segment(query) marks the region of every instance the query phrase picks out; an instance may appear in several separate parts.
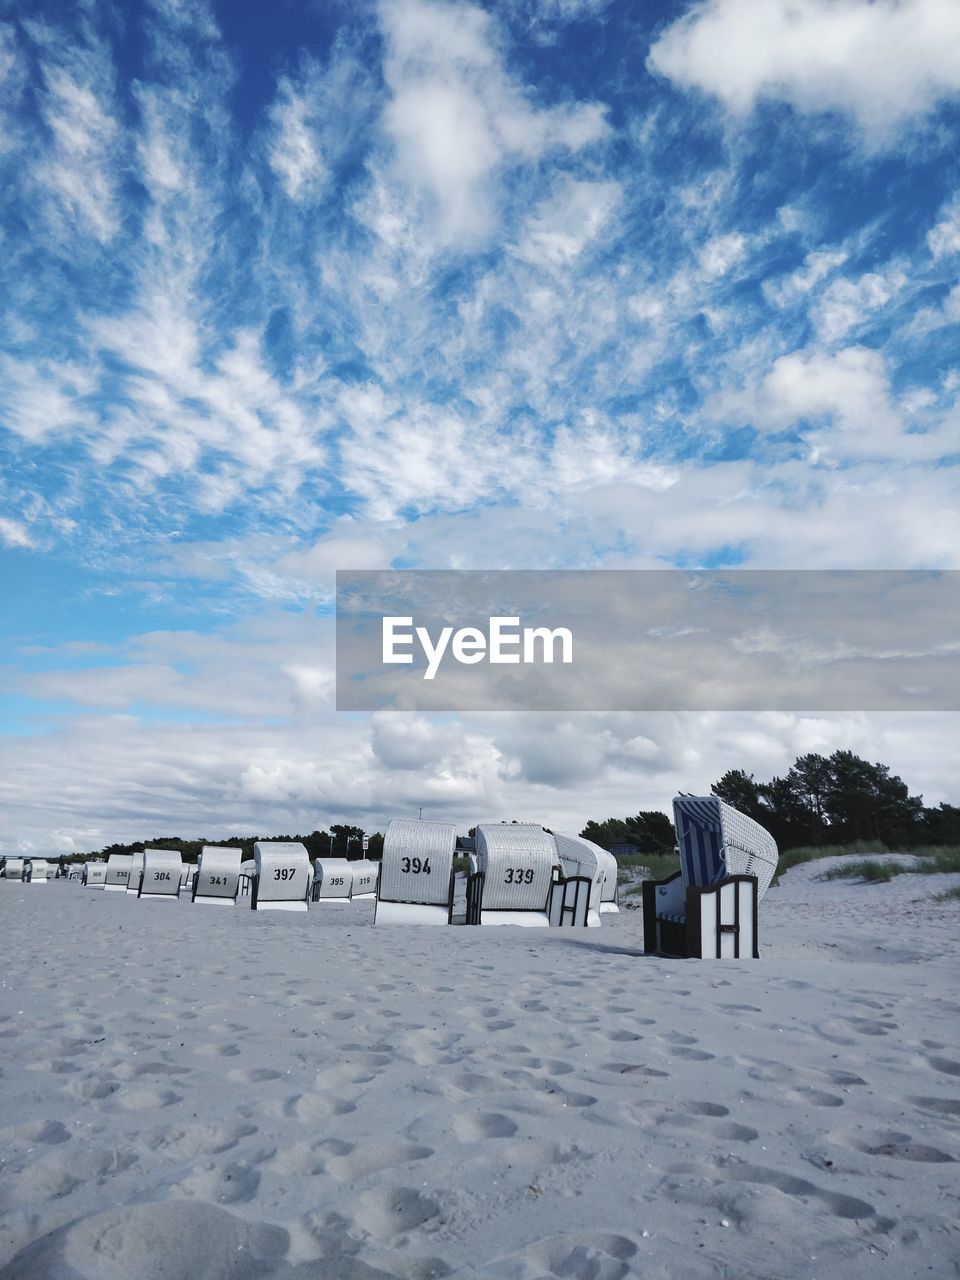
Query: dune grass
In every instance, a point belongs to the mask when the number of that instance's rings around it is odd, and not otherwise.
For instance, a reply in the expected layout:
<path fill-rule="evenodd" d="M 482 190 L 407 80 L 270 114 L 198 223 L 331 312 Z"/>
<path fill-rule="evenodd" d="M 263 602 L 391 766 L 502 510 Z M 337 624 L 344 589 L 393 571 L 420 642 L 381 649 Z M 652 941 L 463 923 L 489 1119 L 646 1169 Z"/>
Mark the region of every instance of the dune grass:
<path fill-rule="evenodd" d="M 896 876 L 906 874 L 943 874 L 960 873 L 960 848 L 952 847 L 927 847 L 908 851 L 917 860 L 911 864 L 894 860 L 858 859 L 838 865 L 824 871 L 819 878 L 826 881 L 841 879 L 861 879 L 868 882 L 888 882 Z"/>
<path fill-rule="evenodd" d="M 889 882 L 895 876 L 906 872 L 908 868 L 901 864 L 880 861 L 873 859 L 860 859 L 824 870 L 818 879 L 828 881 L 840 879 L 859 879 L 869 882 Z"/>
<path fill-rule="evenodd" d="M 960 885 L 956 885 L 944 892 L 934 895 L 934 900 L 938 902 L 943 902 L 960 899 Z"/>

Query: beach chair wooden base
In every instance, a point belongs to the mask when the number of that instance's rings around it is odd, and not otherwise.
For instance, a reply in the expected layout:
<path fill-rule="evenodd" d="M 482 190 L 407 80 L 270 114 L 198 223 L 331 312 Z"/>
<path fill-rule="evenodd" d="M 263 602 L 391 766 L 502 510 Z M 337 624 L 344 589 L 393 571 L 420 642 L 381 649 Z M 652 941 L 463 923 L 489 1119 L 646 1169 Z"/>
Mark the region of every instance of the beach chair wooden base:
<path fill-rule="evenodd" d="M 692 886 L 684 892 L 682 876 L 679 872 L 664 881 L 643 881 L 644 953 L 683 958 L 742 959 L 759 958 L 758 939 L 758 881 L 756 876 L 741 875 L 729 876 L 708 887 Z"/>
<path fill-rule="evenodd" d="M 375 921 L 377 925 L 386 924 L 444 926 L 450 924 L 452 913 L 452 903 L 441 905 L 390 902 L 380 899 L 377 903 Z"/>

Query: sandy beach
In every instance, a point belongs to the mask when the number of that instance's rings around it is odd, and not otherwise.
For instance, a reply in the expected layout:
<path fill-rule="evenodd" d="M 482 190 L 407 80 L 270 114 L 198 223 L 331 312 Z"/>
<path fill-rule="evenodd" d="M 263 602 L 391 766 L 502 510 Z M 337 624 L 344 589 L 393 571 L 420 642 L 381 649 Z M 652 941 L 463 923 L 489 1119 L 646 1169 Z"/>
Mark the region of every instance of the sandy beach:
<path fill-rule="evenodd" d="M 887 884 L 821 883 L 818 863 L 793 868 L 761 905 L 761 961 L 721 962 L 644 959 L 640 910 L 605 917 L 599 931 L 372 928 L 373 905 L 315 907 L 301 916 L 204 909 L 184 901 L 151 904 L 58 881 L 42 887 L 0 882 L 4 942 L 0 1013 L 0 1276 L 5 1280 L 205 1280 L 473 1277 L 485 1280 L 674 1280 L 733 1276 L 769 1280 L 954 1277 L 960 1274 L 960 993 L 960 908 L 932 900 L 960 876 L 902 876 Z"/>

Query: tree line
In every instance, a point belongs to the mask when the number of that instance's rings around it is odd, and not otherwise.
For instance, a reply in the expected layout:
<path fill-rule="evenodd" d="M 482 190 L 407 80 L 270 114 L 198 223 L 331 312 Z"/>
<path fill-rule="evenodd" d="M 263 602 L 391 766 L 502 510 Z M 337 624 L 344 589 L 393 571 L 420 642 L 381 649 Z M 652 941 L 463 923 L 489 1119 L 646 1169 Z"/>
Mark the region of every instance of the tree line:
<path fill-rule="evenodd" d="M 360 858 L 379 859 L 382 853 L 383 834 L 378 832 L 369 835 L 367 852 L 363 852 L 362 841 L 366 834 L 362 828 L 345 824 L 332 824 L 329 830 L 315 830 L 308 835 L 260 835 L 233 837 L 226 840 L 213 841 L 203 838 L 189 840 L 176 837 L 157 837 L 152 840 L 110 844 L 101 850 L 74 856 L 71 860 L 99 857 L 106 858 L 113 854 L 139 853 L 148 848 L 180 850 L 185 862 L 196 863 L 205 844 L 221 844 L 242 848 L 244 860 L 254 858 L 254 843 L 272 841 L 298 842 L 304 845 L 311 860 L 334 857 L 354 860 Z"/>
<path fill-rule="evenodd" d="M 922 796 L 911 794 L 908 785 L 885 764 L 868 762 L 847 750 L 838 750 L 828 757 L 813 752 L 798 757 L 784 776 L 762 781 L 741 769 L 730 770 L 711 785 L 711 792 L 766 827 L 782 851 L 801 846 L 844 844 L 865 840 L 906 848 L 928 845 L 960 845 L 960 807 L 948 804 L 925 808 Z M 671 820 L 661 811 L 642 811 L 634 817 L 589 822 L 580 834 L 607 849 L 632 846 L 638 854 L 671 853 L 676 841 Z"/>

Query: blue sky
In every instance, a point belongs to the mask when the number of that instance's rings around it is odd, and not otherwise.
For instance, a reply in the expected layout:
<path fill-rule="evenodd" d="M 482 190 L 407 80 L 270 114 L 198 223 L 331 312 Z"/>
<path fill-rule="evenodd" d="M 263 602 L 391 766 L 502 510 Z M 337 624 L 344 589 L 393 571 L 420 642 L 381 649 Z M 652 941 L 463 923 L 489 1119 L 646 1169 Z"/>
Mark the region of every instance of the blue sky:
<path fill-rule="evenodd" d="M 331 587 L 335 568 L 746 565 L 762 567 L 957 567 L 960 439 L 960 10 L 952 0 L 717 0 L 631 4 L 600 0 L 510 0 L 488 5 L 416 0 L 363 4 L 89 3 L 0 5 L 0 553 L 3 562 L 0 847 L 86 848 L 120 835 L 306 827 L 345 817 L 371 824 L 420 804 L 465 822 L 506 815 L 570 821 L 669 802 L 673 788 L 697 789 L 732 764 L 770 773 L 800 750 L 849 745 L 892 763 L 933 800 L 949 796 L 952 717 L 478 718 L 467 721 L 338 717 L 332 709 Z"/>

